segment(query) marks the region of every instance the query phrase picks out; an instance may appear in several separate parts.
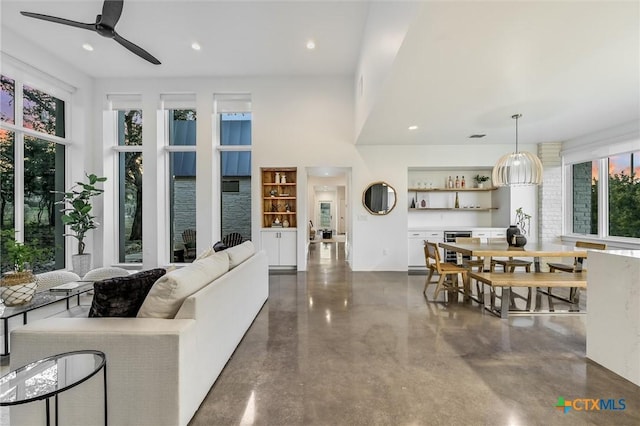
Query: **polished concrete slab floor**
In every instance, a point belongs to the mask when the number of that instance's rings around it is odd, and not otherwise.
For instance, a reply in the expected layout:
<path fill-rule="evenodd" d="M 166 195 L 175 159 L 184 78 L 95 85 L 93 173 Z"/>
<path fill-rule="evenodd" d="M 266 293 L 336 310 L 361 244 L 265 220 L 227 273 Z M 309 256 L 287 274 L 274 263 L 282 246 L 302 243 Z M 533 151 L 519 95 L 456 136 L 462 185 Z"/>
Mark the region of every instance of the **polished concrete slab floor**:
<path fill-rule="evenodd" d="M 585 358 L 585 315 L 520 316 L 502 320 L 481 309 L 476 302 L 431 302 L 422 297 L 425 275 L 409 275 L 405 272 L 351 272 L 344 262 L 343 243 L 311 244 L 309 272 L 271 275 L 269 299 L 192 420 L 191 425 L 575 425 L 640 425 L 640 388 Z M 593 403 L 581 403 L 579 399 L 614 400 L 613 410 L 594 410 Z M 555 407 L 561 397 L 577 407 L 566 412 Z"/>

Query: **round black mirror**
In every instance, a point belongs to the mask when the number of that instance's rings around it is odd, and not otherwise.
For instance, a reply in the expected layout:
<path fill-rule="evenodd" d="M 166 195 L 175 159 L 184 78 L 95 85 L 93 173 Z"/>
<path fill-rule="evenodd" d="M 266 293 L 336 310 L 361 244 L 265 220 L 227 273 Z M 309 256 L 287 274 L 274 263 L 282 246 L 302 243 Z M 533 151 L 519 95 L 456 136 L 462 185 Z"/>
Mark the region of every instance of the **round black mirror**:
<path fill-rule="evenodd" d="M 386 215 L 396 206 L 396 192 L 394 188 L 385 182 L 376 182 L 369 185 L 363 194 L 363 204 L 369 213 L 376 215 Z"/>

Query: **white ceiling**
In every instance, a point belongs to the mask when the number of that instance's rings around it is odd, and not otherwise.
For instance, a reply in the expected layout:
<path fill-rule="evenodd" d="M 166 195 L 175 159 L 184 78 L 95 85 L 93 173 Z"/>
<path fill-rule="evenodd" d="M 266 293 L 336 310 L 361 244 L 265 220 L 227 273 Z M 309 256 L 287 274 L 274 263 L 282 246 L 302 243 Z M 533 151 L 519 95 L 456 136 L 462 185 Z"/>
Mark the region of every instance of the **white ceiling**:
<path fill-rule="evenodd" d="M 514 143 L 513 113 L 522 113 L 519 141 L 526 143 L 566 140 L 624 123 L 638 121 L 640 114 L 640 10 L 638 1 L 477 2 L 444 1 L 424 2 L 409 30 L 358 140 L 358 144 L 427 144 Z M 354 75 L 360 57 L 370 1 L 258 1 L 126 0 L 121 19 L 115 27 L 119 34 L 144 48 L 163 63 L 157 67 L 138 58 L 116 43 L 85 30 L 23 17 L 18 12 L 24 10 L 92 23 L 102 7 L 102 0 L 64 1 L 3 0 L 0 4 L 1 24 L 94 77 L 137 77 Z M 304 46 L 309 38 L 316 40 L 317 48 L 311 52 Z M 93 53 L 81 49 L 82 42 L 94 45 Z M 487 133 L 484 139 L 467 139 L 473 133 Z M 189 47 L 195 40 L 203 46 L 198 53 Z M 408 125 L 418 125 L 417 131 L 407 131 Z"/>

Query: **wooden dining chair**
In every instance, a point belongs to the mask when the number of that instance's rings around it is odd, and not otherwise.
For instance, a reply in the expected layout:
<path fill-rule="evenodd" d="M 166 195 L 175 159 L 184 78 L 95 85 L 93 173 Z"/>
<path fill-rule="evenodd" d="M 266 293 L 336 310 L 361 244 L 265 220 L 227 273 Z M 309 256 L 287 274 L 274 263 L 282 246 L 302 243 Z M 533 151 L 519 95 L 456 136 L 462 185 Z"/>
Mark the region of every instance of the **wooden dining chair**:
<path fill-rule="evenodd" d="M 573 264 L 557 263 L 548 263 L 550 272 L 560 271 L 570 273 L 578 273 L 586 270 L 582 268 L 583 264 L 584 258 L 575 256 Z M 576 241 L 575 246 L 577 248 L 593 249 L 602 250 L 606 250 L 606 243 L 597 243 L 585 241 Z M 568 300 L 573 303 L 579 303 L 579 293 L 580 289 L 576 287 L 571 287 L 569 290 L 569 296 Z M 552 288 L 548 286 L 547 291 L 550 296 L 552 292 Z"/>
<path fill-rule="evenodd" d="M 580 257 L 576 257 L 573 264 L 557 263 L 548 263 L 549 268 L 551 272 L 559 271 L 566 272 L 572 272 L 583 271 L 582 265 L 584 258 Z M 603 243 L 598 243 L 583 241 L 576 241 L 575 246 L 577 248 L 581 248 L 601 250 L 606 250 L 607 245 Z"/>
<path fill-rule="evenodd" d="M 522 259 L 517 259 L 511 256 L 506 259 L 500 258 L 492 258 L 490 262 L 490 271 L 495 273 L 496 265 L 502 266 L 504 272 L 514 272 L 516 267 L 520 267 L 524 268 L 526 272 L 531 272 L 531 265 L 534 262 Z M 505 242 L 505 238 L 489 238 L 488 241 L 490 243 L 500 243 Z"/>
<path fill-rule="evenodd" d="M 485 265 L 485 258 L 477 256 L 468 259 L 463 257 L 461 253 L 457 253 L 458 265 L 460 265 L 472 273 L 475 269 L 478 272 L 483 272 Z M 456 237 L 455 242 L 461 244 L 481 244 L 481 238 L 477 237 Z M 484 304 L 484 283 L 480 282 L 476 280 L 477 301 Z"/>
<path fill-rule="evenodd" d="M 426 263 L 429 273 L 424 288 L 423 293 L 426 297 L 426 290 L 428 285 L 432 283 L 431 279 L 434 273 L 439 275 L 439 279 L 437 285 L 434 295 L 434 300 L 436 300 L 440 292 L 444 289 L 456 291 L 460 291 L 458 276 L 462 276 L 462 281 L 465 288 L 465 294 L 468 286 L 467 276 L 467 269 L 451 263 L 446 263 L 441 261 L 439 250 L 436 243 L 425 241 L 424 251 Z M 448 277 L 449 279 L 448 285 L 444 285 Z"/>

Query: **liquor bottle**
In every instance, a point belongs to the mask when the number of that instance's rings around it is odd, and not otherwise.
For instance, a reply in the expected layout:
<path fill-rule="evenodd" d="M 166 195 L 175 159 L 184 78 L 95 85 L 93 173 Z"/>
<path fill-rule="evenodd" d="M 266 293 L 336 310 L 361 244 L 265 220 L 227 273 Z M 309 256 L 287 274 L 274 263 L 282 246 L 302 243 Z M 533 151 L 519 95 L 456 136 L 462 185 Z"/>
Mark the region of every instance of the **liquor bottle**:
<path fill-rule="evenodd" d="M 449 175 L 447 186 L 449 188 L 453 188 L 454 184 L 453 183 L 452 177 L 450 176 Z"/>
<path fill-rule="evenodd" d="M 456 188 L 459 188 L 460 187 L 460 183 L 459 178 L 460 177 L 456 176 L 455 185 Z"/>
<path fill-rule="evenodd" d="M 461 184 L 461 188 L 465 188 L 465 184 L 466 185 L 464 176 L 462 176 Z"/>
<path fill-rule="evenodd" d="M 455 203 L 454 207 L 457 208 L 459 208 L 459 197 L 458 192 L 456 192 L 455 197 Z"/>

